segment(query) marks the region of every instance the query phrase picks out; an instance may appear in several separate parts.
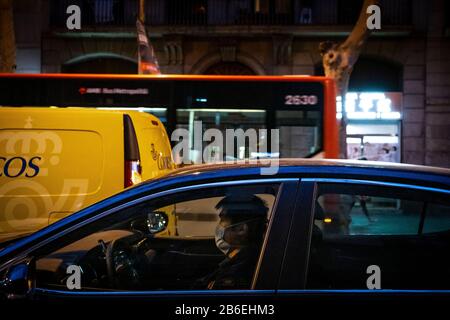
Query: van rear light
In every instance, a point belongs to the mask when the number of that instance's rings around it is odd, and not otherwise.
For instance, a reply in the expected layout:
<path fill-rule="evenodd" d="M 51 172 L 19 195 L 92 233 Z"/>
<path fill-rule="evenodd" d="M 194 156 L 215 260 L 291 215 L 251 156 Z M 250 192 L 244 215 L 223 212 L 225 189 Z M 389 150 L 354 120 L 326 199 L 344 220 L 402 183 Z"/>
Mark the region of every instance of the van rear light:
<path fill-rule="evenodd" d="M 134 185 L 139 183 L 143 180 L 142 179 L 141 175 L 142 171 L 139 161 L 125 161 L 124 176 L 125 178 L 124 183 L 124 187 L 126 188 Z"/>
<path fill-rule="evenodd" d="M 140 156 L 138 143 L 135 130 L 131 119 L 129 115 L 124 115 L 123 121 L 124 127 L 124 187 L 127 188 L 142 181 L 141 173 L 142 175 L 142 169 L 140 163 Z"/>

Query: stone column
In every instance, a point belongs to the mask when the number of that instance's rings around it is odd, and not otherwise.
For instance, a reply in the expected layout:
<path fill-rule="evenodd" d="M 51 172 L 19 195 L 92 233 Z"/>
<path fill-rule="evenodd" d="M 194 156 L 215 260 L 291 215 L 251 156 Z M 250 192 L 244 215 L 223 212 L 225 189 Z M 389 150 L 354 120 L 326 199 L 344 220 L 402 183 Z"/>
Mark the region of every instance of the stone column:
<path fill-rule="evenodd" d="M 431 10 L 428 22 L 428 29 L 426 55 L 426 91 L 425 124 L 426 128 L 425 135 L 425 143 L 426 151 L 425 164 L 435 166 L 450 167 L 450 38 L 444 37 L 445 27 L 445 19 L 444 0 L 433 0 L 431 3 Z"/>

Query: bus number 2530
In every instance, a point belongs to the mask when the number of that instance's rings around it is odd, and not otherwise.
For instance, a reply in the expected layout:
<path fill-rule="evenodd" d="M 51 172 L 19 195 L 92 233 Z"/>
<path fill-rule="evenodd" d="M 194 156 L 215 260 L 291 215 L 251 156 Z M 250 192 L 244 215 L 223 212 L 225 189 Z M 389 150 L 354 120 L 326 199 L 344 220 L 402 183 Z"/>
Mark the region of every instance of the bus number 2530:
<path fill-rule="evenodd" d="M 313 95 L 286 95 L 285 98 L 285 105 L 315 105 L 319 102 L 317 96 Z"/>

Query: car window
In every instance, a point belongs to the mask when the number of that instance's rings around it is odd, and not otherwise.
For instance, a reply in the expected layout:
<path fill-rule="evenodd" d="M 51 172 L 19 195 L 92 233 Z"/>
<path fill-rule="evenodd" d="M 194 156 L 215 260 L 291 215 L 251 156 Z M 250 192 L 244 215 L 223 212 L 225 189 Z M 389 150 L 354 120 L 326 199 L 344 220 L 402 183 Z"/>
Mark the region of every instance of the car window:
<path fill-rule="evenodd" d="M 424 223 L 423 229 L 423 233 L 450 232 L 450 205 L 439 204 L 435 203 L 428 203 L 427 207 L 427 211 Z"/>
<path fill-rule="evenodd" d="M 433 195 L 405 188 L 343 184 L 321 184 L 318 189 L 312 228 L 306 288 L 312 289 L 450 289 L 450 260 L 447 253 L 450 249 L 448 207 L 433 202 Z M 376 278 L 371 278 L 376 273 Z"/>
<path fill-rule="evenodd" d="M 279 189 L 278 185 L 241 186 L 197 190 L 169 195 L 123 209 L 75 232 L 62 241 L 60 246 L 36 260 L 37 287 L 71 290 L 79 279 L 79 289 L 90 290 L 217 290 L 250 289 L 269 221 Z M 73 268 L 81 270 L 81 279 L 73 278 L 76 273 Z"/>
<path fill-rule="evenodd" d="M 349 194 L 327 193 L 319 196 L 316 205 L 316 218 L 315 225 L 320 228 L 324 237 L 332 237 L 364 235 L 396 235 L 417 234 L 418 232 L 423 203 L 419 201 L 414 201 L 392 197 L 370 196 L 366 194 Z M 320 215 L 317 214 L 320 210 Z"/>

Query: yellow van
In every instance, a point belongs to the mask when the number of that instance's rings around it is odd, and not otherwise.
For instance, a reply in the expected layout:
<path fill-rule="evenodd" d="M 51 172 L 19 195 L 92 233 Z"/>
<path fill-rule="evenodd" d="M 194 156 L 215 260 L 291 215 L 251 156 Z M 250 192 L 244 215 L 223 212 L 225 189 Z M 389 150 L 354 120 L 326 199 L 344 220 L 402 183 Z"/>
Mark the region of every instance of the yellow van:
<path fill-rule="evenodd" d="M 0 107 L 0 238 L 8 238 L 15 234 L 34 231 L 136 183 L 166 174 L 174 168 L 169 140 L 164 127 L 158 118 L 146 113 L 131 111 L 114 111 L 83 108 L 54 108 L 22 107 L 18 108 Z"/>

